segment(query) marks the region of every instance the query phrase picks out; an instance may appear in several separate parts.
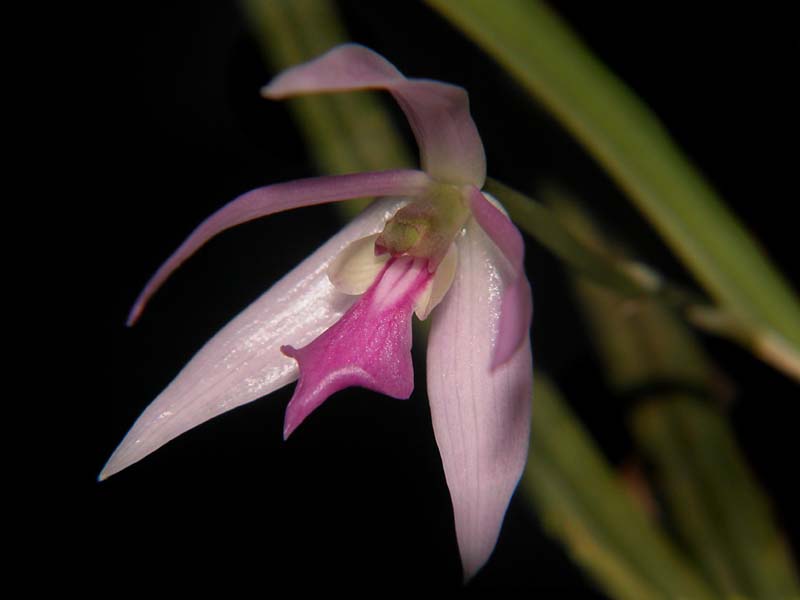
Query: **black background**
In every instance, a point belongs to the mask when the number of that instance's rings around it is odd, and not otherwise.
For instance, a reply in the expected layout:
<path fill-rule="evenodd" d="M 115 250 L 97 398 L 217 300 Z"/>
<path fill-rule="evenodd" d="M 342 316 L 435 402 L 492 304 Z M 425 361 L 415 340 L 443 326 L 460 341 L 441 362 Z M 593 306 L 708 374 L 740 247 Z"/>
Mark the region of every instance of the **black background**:
<path fill-rule="evenodd" d="M 57 464 L 66 465 L 45 498 L 61 499 L 48 509 L 57 523 L 70 525 L 53 554 L 70 576 L 129 589 L 244 586 L 266 595 L 275 588 L 385 591 L 397 587 L 460 590 L 460 568 L 448 495 L 433 436 L 424 391 L 424 361 L 416 360 L 417 391 L 409 401 L 396 401 L 355 389 L 335 395 L 283 443 L 281 418 L 293 386 L 199 426 L 136 465 L 98 485 L 94 477 L 135 419 L 204 341 L 340 226 L 331 207 L 298 210 L 245 225 L 208 244 L 164 286 L 134 329 L 124 328 L 125 313 L 148 277 L 200 220 L 240 193 L 257 186 L 315 174 L 285 106 L 260 99 L 257 89 L 272 77 L 233 2 L 164 2 L 99 8 L 68 32 L 76 64 L 55 63 L 77 77 L 67 96 L 69 134 L 57 161 L 68 167 L 65 197 L 79 223 L 68 246 L 81 252 L 70 273 L 85 276 L 88 291 L 61 288 L 63 296 L 80 296 L 81 311 L 71 318 L 81 342 L 61 349 L 80 365 L 70 371 L 63 400 L 80 423 Z M 796 131 L 787 15 L 669 3 L 557 3 L 553 3 L 601 57 L 654 109 L 677 140 L 793 281 L 798 274 L 794 253 L 794 148 L 783 145 Z M 526 190 L 545 179 L 562 182 L 588 200 L 599 218 L 672 278 L 690 284 L 690 279 L 589 156 L 484 55 L 422 3 L 347 1 L 340 3 L 353 39 L 382 53 L 407 75 L 451 81 L 468 89 L 474 117 L 485 142 L 490 175 Z M 535 363 L 554 377 L 612 461 L 620 464 L 629 455 L 624 403 L 610 396 L 557 261 L 531 241 L 526 259 L 535 299 L 533 338 Z M 703 338 L 738 390 L 732 413 L 738 436 L 796 549 L 800 525 L 792 464 L 796 455 L 797 386 L 724 341 Z M 603 597 L 542 529 L 522 498 L 514 497 L 494 556 L 469 588 L 521 587 L 559 597 Z M 48 533 L 33 545 L 50 549 Z"/>

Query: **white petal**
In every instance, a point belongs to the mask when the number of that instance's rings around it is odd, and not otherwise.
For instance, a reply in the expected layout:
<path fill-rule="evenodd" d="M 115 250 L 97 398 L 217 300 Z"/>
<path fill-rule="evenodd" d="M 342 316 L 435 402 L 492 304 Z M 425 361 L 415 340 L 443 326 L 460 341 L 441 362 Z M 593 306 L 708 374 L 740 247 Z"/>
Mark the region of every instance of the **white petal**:
<path fill-rule="evenodd" d="M 432 311 L 442 300 L 449 289 L 455 276 L 458 260 L 458 253 L 456 244 L 451 244 L 447 253 L 438 266 L 434 277 L 421 297 L 419 298 L 415 307 L 415 312 L 418 318 L 423 321 L 429 316 Z"/>
<path fill-rule="evenodd" d="M 362 295 L 370 287 L 390 257 L 388 253 L 377 256 L 375 254 L 375 242 L 380 234 L 374 234 L 354 241 L 349 245 L 334 259 L 328 271 L 328 276 L 332 284 L 339 292 L 350 295 Z"/>
<path fill-rule="evenodd" d="M 298 375 L 297 362 L 280 352 L 281 345 L 305 346 L 341 317 L 356 298 L 338 293 L 327 278 L 327 271 L 333 259 L 352 241 L 378 232 L 404 201 L 396 199 L 384 199 L 376 202 L 229 323 L 198 352 L 173 381 L 148 407 L 133 426 L 109 460 L 99 477 L 103 479 L 131 465 L 182 433 L 222 413 L 256 399 L 294 381 Z"/>
<path fill-rule="evenodd" d="M 459 242 L 459 262 L 454 282 L 441 305 L 434 312 L 429 341 L 427 364 L 429 397 L 434 430 L 453 504 L 456 532 L 466 580 L 472 577 L 488 559 L 495 545 L 509 501 L 521 475 L 527 455 L 532 383 L 532 363 L 529 335 L 507 362 L 492 370 L 492 359 L 499 323 L 504 290 L 518 278 L 509 262 L 474 221 L 469 221 L 466 234 Z"/>

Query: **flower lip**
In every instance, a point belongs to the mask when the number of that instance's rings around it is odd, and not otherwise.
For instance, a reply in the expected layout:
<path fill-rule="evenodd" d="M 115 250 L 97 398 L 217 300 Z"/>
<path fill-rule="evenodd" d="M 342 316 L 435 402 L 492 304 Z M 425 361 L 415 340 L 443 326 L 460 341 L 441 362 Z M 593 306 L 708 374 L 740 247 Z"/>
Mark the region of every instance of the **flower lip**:
<path fill-rule="evenodd" d="M 288 437 L 307 416 L 334 393 L 348 387 L 359 386 L 401 399 L 408 398 L 413 390 L 413 368 L 411 358 L 411 314 L 418 298 L 424 293 L 432 277 L 424 259 L 408 257 L 390 259 L 369 289 L 338 321 L 309 344 L 299 349 L 288 345 L 281 348 L 281 352 L 297 360 L 300 371 L 299 380 L 285 414 L 284 439 Z"/>

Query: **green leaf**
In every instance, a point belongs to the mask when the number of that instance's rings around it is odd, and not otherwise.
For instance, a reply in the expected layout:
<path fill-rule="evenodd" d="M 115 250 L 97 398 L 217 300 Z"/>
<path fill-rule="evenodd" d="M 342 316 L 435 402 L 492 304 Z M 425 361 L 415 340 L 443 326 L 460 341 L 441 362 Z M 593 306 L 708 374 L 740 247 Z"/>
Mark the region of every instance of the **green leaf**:
<path fill-rule="evenodd" d="M 605 248 L 598 241 L 595 233 L 587 230 L 585 219 L 561 203 L 560 210 L 567 213 L 562 219 L 547 205 L 540 203 L 496 180 L 489 178 L 484 189 L 500 200 L 512 218 L 520 228 L 562 260 L 577 273 L 585 276 L 622 296 L 627 300 L 650 297 L 657 299 L 662 305 L 670 308 L 689 322 L 707 332 L 721 336 L 739 344 L 765 362 L 800 381 L 800 352 L 772 330 L 754 324 L 751 320 L 707 303 L 705 299 L 672 284 L 651 267 Z M 563 197 L 564 191 L 550 187 L 545 197 Z"/>
<path fill-rule="evenodd" d="M 768 506 L 767 497 L 757 483 L 737 445 L 731 425 L 716 399 L 730 387 L 686 327 L 674 314 L 652 299 L 643 298 L 632 305 L 607 288 L 600 288 L 586 280 L 574 278 L 576 292 L 612 387 L 620 394 L 638 400 L 630 413 L 634 438 L 654 471 L 655 478 L 682 541 L 713 586 L 726 597 L 800 598 L 800 588 L 785 542 Z M 563 198 L 555 202 L 556 211 L 569 226 L 576 223 L 601 246 L 609 247 L 579 208 Z"/>
<path fill-rule="evenodd" d="M 589 571 L 614 598 L 637 600 L 679 598 L 708 599 L 716 597 L 701 578 L 685 561 L 660 528 L 650 520 L 628 494 L 613 471 L 552 384 L 540 373 L 536 373 L 534 396 L 534 415 L 529 458 L 522 482 L 522 489 L 532 497 L 545 527 L 565 544 L 575 559 Z"/>
<path fill-rule="evenodd" d="M 781 598 L 800 598 L 800 586 L 783 537 L 774 522 L 766 496 L 758 485 L 738 447 L 732 429 L 724 416 L 707 402 L 680 393 L 647 398 L 633 414 L 633 434 L 651 462 L 681 536 L 717 589 L 728 597 Z"/>
<path fill-rule="evenodd" d="M 655 293 L 655 289 L 647 289 L 606 257 L 595 251 L 572 234 L 549 207 L 530 198 L 494 179 L 488 177 L 484 190 L 498 199 L 521 229 L 578 272 L 625 295 L 636 296 Z"/>
<path fill-rule="evenodd" d="M 429 0 L 427 2 L 493 56 L 579 140 L 625 192 L 722 308 L 752 321 L 755 327 L 773 329 L 785 343 L 800 349 L 800 309 L 795 294 L 746 231 L 684 155 L 646 105 L 604 66 L 545 4 L 538 0 L 505 0 L 496 3 L 483 0 Z"/>

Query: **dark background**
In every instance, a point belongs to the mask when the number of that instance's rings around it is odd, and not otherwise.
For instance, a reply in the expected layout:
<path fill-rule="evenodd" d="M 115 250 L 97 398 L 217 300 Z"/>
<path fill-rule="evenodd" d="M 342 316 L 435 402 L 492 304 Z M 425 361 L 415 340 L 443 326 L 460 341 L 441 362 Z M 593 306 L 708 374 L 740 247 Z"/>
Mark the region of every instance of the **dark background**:
<path fill-rule="evenodd" d="M 66 155 L 81 227 L 71 243 L 82 251 L 80 269 L 91 282 L 78 319 L 88 351 L 74 357 L 83 365 L 69 385 L 78 398 L 80 460 L 69 460 L 67 483 L 49 493 L 68 499 L 53 516 L 71 525 L 60 557 L 73 576 L 112 581 L 117 588 L 246 586 L 266 595 L 278 586 L 376 591 L 400 587 L 459 590 L 460 568 L 449 498 L 433 437 L 425 395 L 424 361 L 417 360 L 417 392 L 406 402 L 352 389 L 331 398 L 284 443 L 280 428 L 292 386 L 195 428 L 136 465 L 98 485 L 93 478 L 138 415 L 210 336 L 339 227 L 337 213 L 330 207 L 299 210 L 246 225 L 219 237 L 198 253 L 159 291 L 136 328 L 123 326 L 128 309 L 147 278 L 199 221 L 236 195 L 257 186 L 315 174 L 285 106 L 260 99 L 258 89 L 272 77 L 233 2 L 165 2 L 100 9 L 74 30 L 72 41 L 82 49 L 77 70 L 88 76 L 75 91 L 71 134 L 77 156 Z M 557 2 L 556 7 L 612 69 L 639 93 L 792 280 L 796 282 L 794 198 L 795 148 L 782 146 L 796 130 L 786 15 L 668 3 L 616 4 Z M 353 39 L 382 53 L 407 75 L 440 79 L 465 86 L 486 147 L 490 175 L 525 190 L 550 179 L 563 183 L 589 201 L 598 217 L 668 275 L 690 285 L 691 281 L 594 162 L 490 60 L 423 4 L 404 2 L 348 2 L 340 3 Z M 624 430 L 625 404 L 610 396 L 557 261 L 531 241 L 526 259 L 536 302 L 533 337 L 535 363 L 554 377 L 612 461 L 621 463 L 631 450 Z M 732 413 L 740 441 L 796 549 L 799 542 L 798 493 L 793 489 L 797 392 L 795 385 L 726 342 L 703 338 L 738 390 Z M 513 498 L 494 557 L 472 583 L 471 588 L 521 587 L 559 597 L 603 597 L 543 530 L 523 499 Z M 69 553 L 74 539 L 87 549 Z"/>

